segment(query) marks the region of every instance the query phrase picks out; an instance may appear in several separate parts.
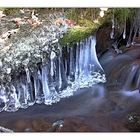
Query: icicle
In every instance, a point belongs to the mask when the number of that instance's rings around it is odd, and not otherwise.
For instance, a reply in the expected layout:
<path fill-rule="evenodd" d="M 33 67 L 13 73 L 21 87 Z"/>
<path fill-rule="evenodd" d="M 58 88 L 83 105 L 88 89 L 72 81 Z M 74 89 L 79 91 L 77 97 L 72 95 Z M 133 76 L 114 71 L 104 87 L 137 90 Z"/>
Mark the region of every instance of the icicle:
<path fill-rule="evenodd" d="M 70 81 L 74 81 L 74 53 L 73 55 L 74 51 L 73 53 L 73 47 L 70 47 Z"/>
<path fill-rule="evenodd" d="M 111 22 L 112 20 L 112 30 L 110 34 L 110 38 L 113 39 L 114 39 L 114 35 L 115 27 L 114 14 L 114 8 L 113 11 L 113 16 Z"/>
<path fill-rule="evenodd" d="M 61 69 L 61 61 L 59 56 L 59 88 L 60 90 L 62 86 L 62 82 Z"/>
<path fill-rule="evenodd" d="M 130 30 L 129 38 L 128 39 L 126 47 L 129 47 L 131 44 L 132 33 L 135 25 L 135 22 L 133 22 L 133 24 Z"/>
<path fill-rule="evenodd" d="M 58 69 L 59 67 L 58 71 L 58 75 L 59 87 L 58 86 L 59 90 L 60 90 L 64 89 L 67 85 L 66 70 L 65 72 L 64 66 L 64 62 L 62 58 L 62 49 L 60 45 L 58 43 L 58 46 L 60 54 L 58 57 Z"/>
<path fill-rule="evenodd" d="M 17 88 L 18 98 L 20 105 L 20 107 L 25 109 L 29 106 L 28 103 L 28 98 L 27 94 L 26 89 L 27 88 L 25 83 L 26 79 L 25 80 L 22 76 L 19 83 L 17 83 Z"/>
<path fill-rule="evenodd" d="M 76 64 L 75 77 L 75 81 L 79 76 L 79 46 L 80 48 L 79 43 L 77 43 L 76 52 Z"/>
<path fill-rule="evenodd" d="M 132 41 L 132 45 L 135 44 L 136 34 L 137 36 L 138 29 L 139 28 L 135 27 L 134 35 Z"/>
<path fill-rule="evenodd" d="M 35 102 L 35 100 L 33 90 L 33 85 L 31 81 L 31 77 L 30 72 L 28 68 L 25 68 L 27 80 L 25 80 L 26 91 L 28 103 L 29 106 L 32 106 Z"/>
<path fill-rule="evenodd" d="M 49 105 L 50 104 L 51 104 L 50 89 L 49 91 L 48 80 L 48 73 L 47 66 L 43 66 L 42 69 L 42 79 L 43 91 L 45 99 L 44 103 Z"/>
<path fill-rule="evenodd" d="M 17 96 L 16 90 L 14 86 L 12 84 L 8 89 L 8 102 L 7 100 L 5 111 L 12 112 L 14 112 L 18 110 L 20 106 Z"/>
<path fill-rule="evenodd" d="M 68 70 L 67 63 L 67 59 L 63 60 L 65 61 L 65 72 L 67 75 Z"/>
<path fill-rule="evenodd" d="M 27 82 L 30 83 L 30 73 L 28 68 L 25 68 L 25 70 L 27 78 Z"/>
<path fill-rule="evenodd" d="M 50 73 L 53 78 L 54 75 L 54 71 L 53 60 L 49 60 L 51 61 L 51 73 Z"/>
<path fill-rule="evenodd" d="M 5 88 L 2 84 L 0 87 L 0 112 L 1 112 L 5 109 L 7 100 L 8 98 L 8 96 L 5 90 Z"/>
<path fill-rule="evenodd" d="M 89 45 L 92 45 L 88 42 L 90 42 L 90 39 L 88 39 L 86 43 L 84 45 L 84 53 L 85 57 L 84 58 L 84 63 L 83 61 L 84 65 L 84 75 L 87 76 L 89 74 L 88 69 L 89 71 L 89 66 L 88 68 L 89 64 L 89 59 L 90 55 L 89 52 L 90 54 L 89 50 L 91 46 Z"/>
<path fill-rule="evenodd" d="M 51 101 L 53 103 L 54 103 L 58 102 L 60 99 L 58 94 L 55 88 L 55 85 L 53 77 L 52 78 L 51 74 L 48 74 L 48 86 L 50 91 Z"/>
<path fill-rule="evenodd" d="M 44 102 L 44 97 L 42 83 L 42 79 L 40 71 L 38 69 L 37 73 L 34 74 L 34 85 L 35 93 L 35 97 L 36 103 L 40 104 Z"/>
<path fill-rule="evenodd" d="M 48 105 L 52 105 L 50 104 L 55 103 L 59 101 L 60 99 L 55 89 L 53 84 L 52 77 L 49 76 L 51 76 L 49 72 L 48 65 L 44 66 L 43 65 L 42 72 L 42 79 L 43 91 L 45 99 L 44 103 Z"/>
<path fill-rule="evenodd" d="M 82 42 L 80 42 L 80 50 L 79 54 L 80 52 L 79 57 L 79 74 L 81 75 L 83 72 L 83 66 L 84 56 L 84 52 L 83 47 L 84 47 Z"/>
<path fill-rule="evenodd" d="M 34 91 L 33 90 L 34 87 L 32 82 L 28 83 L 27 81 L 26 83 L 26 87 L 27 97 L 28 105 L 31 106 L 35 103 Z"/>
<path fill-rule="evenodd" d="M 50 56 L 51 66 L 51 75 L 53 78 L 54 72 L 54 65 L 53 67 L 54 63 L 53 60 L 55 59 L 56 55 L 54 51 L 52 51 Z"/>
<path fill-rule="evenodd" d="M 125 18 L 125 22 L 123 34 L 123 39 L 127 38 L 126 37 L 126 16 Z"/>
<path fill-rule="evenodd" d="M 60 60 L 61 59 L 60 63 L 61 61 L 61 73 L 62 83 L 61 90 L 62 90 L 67 87 L 68 81 L 67 83 L 67 78 L 66 73 L 64 68 L 64 64 L 62 58 L 61 56 Z"/>

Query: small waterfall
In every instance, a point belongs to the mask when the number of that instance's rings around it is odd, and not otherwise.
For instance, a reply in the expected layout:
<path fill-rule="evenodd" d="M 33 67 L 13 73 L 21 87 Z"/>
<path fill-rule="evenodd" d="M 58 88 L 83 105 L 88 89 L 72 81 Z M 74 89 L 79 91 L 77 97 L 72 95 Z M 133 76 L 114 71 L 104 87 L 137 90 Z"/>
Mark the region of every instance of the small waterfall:
<path fill-rule="evenodd" d="M 58 44 L 55 49 L 52 47 L 46 55 L 48 55 L 47 60 L 38 66 L 33 72 L 29 67 L 25 66 L 25 72 L 21 73 L 19 77 L 13 78 L 9 84 L 5 85 L 0 85 L 0 112 L 4 110 L 10 112 L 14 112 L 21 108 L 25 109 L 31 106 L 35 103 L 41 104 L 42 103 L 48 105 L 59 102 L 61 98 L 69 97 L 70 96 L 76 94 L 75 90 L 76 91 L 81 88 L 91 87 L 95 84 L 102 82 L 102 83 L 106 82 L 105 75 L 103 69 L 100 64 L 97 57 L 95 48 L 96 42 L 96 37 L 92 36 L 72 46 L 66 45 L 68 46 L 62 47 Z"/>
<path fill-rule="evenodd" d="M 129 74 L 126 79 L 124 86 L 125 89 L 127 89 L 133 86 L 133 88 L 139 88 L 137 87 L 136 86 L 138 83 L 133 82 L 135 81 L 135 77 L 138 69 L 139 68 L 138 65 L 133 65 L 135 66 L 131 67 L 130 71 L 129 69 Z M 135 84 L 135 87 L 134 85 Z"/>
<path fill-rule="evenodd" d="M 123 90 L 124 91 L 129 91 L 138 90 L 140 86 L 140 69 L 139 64 L 136 64 L 140 62 L 134 62 L 136 63 L 132 63 L 124 66 L 120 66 L 122 67 L 118 69 L 117 67 L 114 69 L 117 69 L 115 73 L 114 74 L 114 80 L 116 80 L 119 84 L 120 82 L 119 88 Z"/>

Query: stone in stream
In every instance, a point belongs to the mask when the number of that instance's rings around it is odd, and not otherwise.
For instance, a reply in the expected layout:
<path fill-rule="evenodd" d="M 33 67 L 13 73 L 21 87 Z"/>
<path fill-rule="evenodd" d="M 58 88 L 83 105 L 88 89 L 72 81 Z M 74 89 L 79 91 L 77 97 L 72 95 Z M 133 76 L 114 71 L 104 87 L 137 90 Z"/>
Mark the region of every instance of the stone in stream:
<path fill-rule="evenodd" d="M 126 120 L 125 125 L 131 132 L 139 132 L 140 130 L 140 115 L 134 112 L 132 112 L 128 114 L 125 120 Z"/>

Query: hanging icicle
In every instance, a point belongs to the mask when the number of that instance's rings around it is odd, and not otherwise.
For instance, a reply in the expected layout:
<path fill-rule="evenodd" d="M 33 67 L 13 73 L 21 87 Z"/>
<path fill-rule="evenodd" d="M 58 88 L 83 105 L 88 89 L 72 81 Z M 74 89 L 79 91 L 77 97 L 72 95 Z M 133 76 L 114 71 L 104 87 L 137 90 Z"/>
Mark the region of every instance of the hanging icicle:
<path fill-rule="evenodd" d="M 132 39 L 132 43 L 130 44 L 134 45 L 135 44 L 135 40 L 137 35 L 138 29 L 138 27 L 135 27 L 134 31 L 134 35 Z"/>
<path fill-rule="evenodd" d="M 34 83 L 35 97 L 36 103 L 40 104 L 44 102 L 45 99 L 44 96 L 42 82 L 42 78 L 40 70 L 37 70 L 37 72 L 35 72 L 34 77 Z"/>
<path fill-rule="evenodd" d="M 111 22 L 112 20 L 112 30 L 110 34 L 110 38 L 113 39 L 114 39 L 115 26 L 114 11 L 114 8 L 113 10 L 113 14 Z"/>
<path fill-rule="evenodd" d="M 126 37 L 126 16 L 125 19 L 124 28 L 123 35 L 123 39 L 127 38 Z"/>
<path fill-rule="evenodd" d="M 131 43 L 132 38 L 132 34 L 135 26 L 135 22 L 134 21 L 132 27 L 131 25 L 129 36 L 126 47 L 130 47 L 132 42 Z"/>

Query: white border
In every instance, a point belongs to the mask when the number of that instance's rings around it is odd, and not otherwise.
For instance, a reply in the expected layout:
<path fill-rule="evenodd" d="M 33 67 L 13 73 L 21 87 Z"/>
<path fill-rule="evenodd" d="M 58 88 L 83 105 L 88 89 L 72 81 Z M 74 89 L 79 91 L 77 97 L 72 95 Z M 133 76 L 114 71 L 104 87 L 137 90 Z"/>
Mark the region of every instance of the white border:
<path fill-rule="evenodd" d="M 135 7 L 139 8 L 140 6 L 140 1 L 138 0 L 0 0 L 0 7 Z M 10 139 L 17 140 L 15 139 L 20 140 L 27 140 L 25 139 L 34 140 L 41 140 L 42 138 L 44 139 L 53 140 L 60 140 L 58 139 L 65 140 L 97 140 L 106 140 L 104 139 L 111 140 L 119 140 L 123 139 L 130 140 L 139 138 L 139 134 L 137 133 L 105 133 L 75 133 L 77 134 L 71 133 L 58 133 L 44 134 L 46 133 L 40 134 L 41 133 L 34 134 L 36 133 L 29 134 L 17 133 L 15 134 L 0 134 L 0 138 L 3 140 L 12 140 Z"/>
<path fill-rule="evenodd" d="M 17 133 L 13 134 L 2 134 L 0 135 L 1 139 L 6 140 L 12 140 L 10 139 L 17 140 L 28 140 L 26 139 L 33 140 L 42 140 L 40 139 L 47 140 L 60 140 L 58 139 L 65 140 L 131 140 L 139 138 L 139 134 L 137 133 L 125 133 L 121 134 L 115 133 L 109 134 L 111 133 L 62 133 L 64 134 L 60 133 L 46 133 L 48 134 L 42 133 L 35 133 L 37 134 L 33 133 L 31 134 L 23 133 L 25 134 Z"/>
<path fill-rule="evenodd" d="M 0 0 L 0 7 L 140 7 L 140 1 L 138 0 Z"/>

